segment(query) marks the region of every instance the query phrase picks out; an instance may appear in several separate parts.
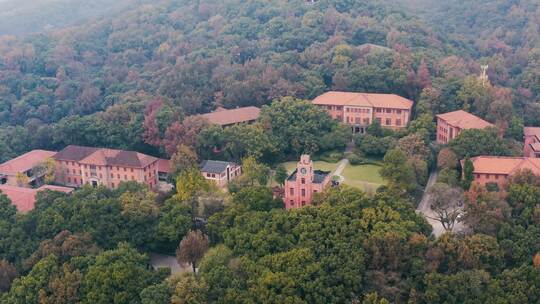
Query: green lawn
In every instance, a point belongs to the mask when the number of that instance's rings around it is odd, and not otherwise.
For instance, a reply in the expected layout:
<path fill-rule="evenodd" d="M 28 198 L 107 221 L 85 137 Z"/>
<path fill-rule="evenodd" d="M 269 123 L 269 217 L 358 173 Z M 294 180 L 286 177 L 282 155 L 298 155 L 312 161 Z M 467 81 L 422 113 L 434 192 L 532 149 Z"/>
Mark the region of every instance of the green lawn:
<path fill-rule="evenodd" d="M 344 184 L 354 187 L 359 188 L 369 193 L 373 193 L 380 185 L 384 185 L 386 183 L 379 174 L 380 166 L 371 164 L 370 164 L 356 166 L 348 165 L 345 169 L 342 174 L 344 176 L 345 180 Z"/>
<path fill-rule="evenodd" d="M 358 180 L 370 183 L 380 184 L 384 184 L 384 180 L 382 178 L 379 173 L 381 167 L 377 165 L 369 164 L 362 165 L 356 166 L 348 165 L 345 169 L 342 174 L 346 180 Z"/>
<path fill-rule="evenodd" d="M 369 193 L 373 193 L 380 185 L 384 185 L 385 181 L 381 177 L 379 173 L 380 166 L 375 164 L 367 164 L 356 166 L 348 165 L 345 169 L 342 174 L 344 176 L 345 180 L 344 184 L 361 189 Z M 333 172 L 337 167 L 339 163 L 330 163 L 322 161 L 317 161 L 313 163 L 316 170 L 330 171 Z M 293 172 L 296 167 L 297 163 L 293 161 L 284 163 L 283 164 L 289 173 L 289 174 Z"/>

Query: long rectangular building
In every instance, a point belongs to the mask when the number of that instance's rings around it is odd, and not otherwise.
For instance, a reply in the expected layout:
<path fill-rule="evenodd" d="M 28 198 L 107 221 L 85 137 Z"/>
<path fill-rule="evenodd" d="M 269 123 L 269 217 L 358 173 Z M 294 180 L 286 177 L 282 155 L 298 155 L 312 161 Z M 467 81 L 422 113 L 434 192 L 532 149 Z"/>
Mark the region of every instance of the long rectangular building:
<path fill-rule="evenodd" d="M 158 163 L 159 159 L 151 156 L 136 152 L 110 149 L 86 147 L 70 145 L 52 157 L 56 160 L 56 182 L 68 186 L 75 187 L 79 187 L 85 184 L 89 184 L 95 186 L 102 185 L 106 187 L 114 189 L 122 182 L 133 181 L 146 184 L 151 187 L 155 187 L 158 182 Z"/>
<path fill-rule="evenodd" d="M 393 129 L 399 129 L 407 127 L 411 117 L 413 101 L 394 94 L 381 94 L 365 93 L 347 92 L 331 91 L 323 94 L 314 99 L 313 103 L 325 109 L 329 114 L 333 118 L 351 126 L 353 133 L 364 133 L 366 128 L 375 121 L 378 121 L 381 126 Z"/>
<path fill-rule="evenodd" d="M 509 177 L 523 170 L 529 170 L 535 174 L 540 176 L 540 159 L 536 158 L 520 157 L 487 156 L 486 156 L 471 157 L 474 169 L 473 173 L 474 175 L 474 182 L 485 187 L 488 184 L 497 184 L 500 189 L 503 189 L 507 184 Z"/>

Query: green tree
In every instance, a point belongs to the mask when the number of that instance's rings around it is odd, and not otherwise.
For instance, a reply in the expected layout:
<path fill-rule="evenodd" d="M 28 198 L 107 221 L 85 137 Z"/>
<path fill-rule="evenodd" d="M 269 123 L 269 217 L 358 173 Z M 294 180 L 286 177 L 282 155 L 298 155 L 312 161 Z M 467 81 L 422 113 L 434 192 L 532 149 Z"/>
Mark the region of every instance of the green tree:
<path fill-rule="evenodd" d="M 176 152 L 172 156 L 171 161 L 170 159 L 172 169 L 175 173 L 175 175 L 181 174 L 183 171 L 198 167 L 198 157 L 194 150 L 184 144 L 180 144 L 176 149 Z"/>
<path fill-rule="evenodd" d="M 461 179 L 459 179 L 457 170 L 447 169 L 449 168 L 445 168 L 441 170 L 440 170 L 438 174 L 437 182 L 443 183 L 453 187 L 461 186 L 461 183 L 458 181 Z"/>
<path fill-rule="evenodd" d="M 207 299 L 208 286 L 204 281 L 189 272 L 188 274 L 183 274 L 175 287 L 171 300 L 171 304 L 201 304 L 208 303 L 206 299 Z"/>
<path fill-rule="evenodd" d="M 464 271 L 449 275 L 434 273 L 426 275 L 425 281 L 426 287 L 425 295 L 424 296 L 427 302 L 432 303 L 486 303 L 488 295 L 488 286 L 490 282 L 490 274 L 483 270 L 474 270 L 472 271 Z"/>
<path fill-rule="evenodd" d="M 83 280 L 83 294 L 82 303 L 141 303 L 140 292 L 148 286 L 155 284 L 163 280 L 166 275 L 164 272 L 155 272 L 147 267 L 149 261 L 147 256 L 139 253 L 134 249 L 125 243 L 120 243 L 116 249 L 106 251 L 97 256 L 94 263 L 88 267 L 88 271 Z"/>
<path fill-rule="evenodd" d="M 52 277 L 48 285 L 49 294 L 46 294 L 42 289 L 40 292 L 39 301 L 45 303 L 79 303 L 81 295 L 80 293 L 81 287 L 82 275 L 81 271 L 77 269 L 73 269 L 73 267 L 68 264 L 64 264 L 60 273 Z"/>
<path fill-rule="evenodd" d="M 211 186 L 208 181 L 204 178 L 197 168 L 191 168 L 181 173 L 177 178 L 176 186 L 177 192 L 174 196 L 178 201 L 183 202 L 189 202 L 195 199 L 199 195 L 204 192 L 210 190 Z"/>
<path fill-rule="evenodd" d="M 239 180 L 241 183 L 245 183 L 254 186 L 256 181 L 260 185 L 265 186 L 268 182 L 270 170 L 267 166 L 263 164 L 258 162 L 254 157 L 247 157 L 242 162 L 242 171 L 243 173 Z"/>
<path fill-rule="evenodd" d="M 426 144 L 424 140 L 420 135 L 416 134 L 411 134 L 401 138 L 398 142 L 397 148 L 403 151 L 408 158 L 417 158 L 425 161 L 429 160 L 431 153 L 430 149 Z"/>
<path fill-rule="evenodd" d="M 471 187 L 471 185 L 474 180 L 474 165 L 472 161 L 469 156 L 467 156 L 464 161 L 463 170 L 463 177 L 462 184 L 464 189 L 467 190 Z"/>
<path fill-rule="evenodd" d="M 239 191 L 233 195 L 233 202 L 242 206 L 246 206 L 248 210 L 257 211 L 269 211 L 275 208 L 283 208 L 283 202 L 279 199 L 274 199 L 271 189 L 261 186 L 244 187 Z"/>
<path fill-rule="evenodd" d="M 253 157 L 259 161 L 271 161 L 275 159 L 278 154 L 278 148 L 268 132 L 264 128 L 262 124 L 243 124 L 229 127 L 224 130 L 225 144 L 223 151 L 228 159 L 236 161 L 240 160 L 246 157 Z"/>
<path fill-rule="evenodd" d="M 362 303 L 363 304 L 389 304 L 391 303 L 387 300 L 378 296 L 376 292 L 374 293 L 370 293 L 365 295 L 363 300 Z"/>
<path fill-rule="evenodd" d="M 426 113 L 420 115 L 415 119 L 411 121 L 408 128 L 409 132 L 413 133 L 422 134 L 425 140 L 429 140 L 435 136 L 436 130 L 436 125 L 433 117 L 430 113 Z"/>
<path fill-rule="evenodd" d="M 155 228 L 157 224 L 160 211 L 156 203 L 156 194 L 149 189 L 145 188 L 136 192 L 127 191 L 122 194 L 119 198 L 122 208 L 121 214 L 125 220 L 125 228 L 130 231 L 128 239 L 129 243 L 139 248 L 143 248 L 149 245 L 155 237 Z"/>
<path fill-rule="evenodd" d="M 184 204 L 180 204 L 174 199 L 168 199 L 161 209 L 161 213 L 156 231 L 156 245 L 158 250 L 162 250 L 165 252 L 174 252 L 174 251 L 182 239 L 192 227 L 192 209 L 190 205 Z"/>
<path fill-rule="evenodd" d="M 288 177 L 288 173 L 284 165 L 283 164 L 279 164 L 276 168 L 275 171 L 274 178 L 277 183 L 282 186 L 284 185 L 286 180 Z"/>
<path fill-rule="evenodd" d="M 365 134 L 360 136 L 356 137 L 356 145 L 359 151 L 368 156 L 372 156 L 381 157 L 385 155 L 389 150 L 394 148 L 398 144 L 395 138 L 388 136 L 379 138 L 369 134 Z"/>
<path fill-rule="evenodd" d="M 11 304 L 37 303 L 41 293 L 42 294 L 48 290 L 48 284 L 50 279 L 60 272 L 58 264 L 58 260 L 55 255 L 50 255 L 38 262 L 27 275 L 14 280 L 9 291 L 3 300 L 3 302 Z"/>
<path fill-rule="evenodd" d="M 141 304 L 170 304 L 173 290 L 173 288 L 168 281 L 164 281 L 157 284 L 149 286 L 142 290 L 140 296 L 141 300 Z"/>
<path fill-rule="evenodd" d="M 468 156 L 473 157 L 481 155 L 496 156 L 511 156 L 512 152 L 507 142 L 499 137 L 496 129 L 492 128 L 480 129 L 482 130 L 475 129 L 463 130 L 456 138 L 451 141 L 449 145 L 460 160 Z"/>
<path fill-rule="evenodd" d="M 331 135 L 338 131 L 338 123 L 330 118 L 326 111 L 314 105 L 310 102 L 289 97 L 276 100 L 269 106 L 263 107 L 260 120 L 263 125 L 268 128 L 273 139 L 274 144 L 286 155 L 291 155 L 298 156 L 303 153 L 312 153 L 322 152 L 320 139 Z M 347 142 L 347 138 L 342 138 L 338 136 L 333 147 L 324 147 L 329 150 L 343 148 Z"/>
<path fill-rule="evenodd" d="M 404 152 L 398 149 L 392 149 L 386 153 L 383 161 L 383 165 L 380 171 L 381 176 L 388 181 L 389 185 L 398 189 L 401 189 L 405 191 L 410 191 L 415 189 L 417 185 L 416 183 L 414 170 L 407 162 L 407 158 Z"/>

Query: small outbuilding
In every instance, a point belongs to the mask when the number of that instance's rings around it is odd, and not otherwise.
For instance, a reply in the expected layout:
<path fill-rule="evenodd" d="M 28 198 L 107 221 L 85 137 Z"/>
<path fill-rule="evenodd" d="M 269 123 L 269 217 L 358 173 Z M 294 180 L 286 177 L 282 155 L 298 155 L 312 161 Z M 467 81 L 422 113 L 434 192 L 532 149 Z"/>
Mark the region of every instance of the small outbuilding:
<path fill-rule="evenodd" d="M 235 179 L 241 175 L 241 166 L 235 163 L 231 162 L 210 160 L 204 160 L 200 165 L 200 171 L 204 177 L 208 180 L 215 182 L 218 187 L 224 187 L 231 181 Z"/>

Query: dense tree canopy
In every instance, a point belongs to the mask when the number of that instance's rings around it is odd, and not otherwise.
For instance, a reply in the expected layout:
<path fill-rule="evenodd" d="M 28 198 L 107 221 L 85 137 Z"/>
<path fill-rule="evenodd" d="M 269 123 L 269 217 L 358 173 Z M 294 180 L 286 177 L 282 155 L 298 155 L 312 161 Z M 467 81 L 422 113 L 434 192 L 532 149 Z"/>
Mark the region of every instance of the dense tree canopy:
<path fill-rule="evenodd" d="M 122 0 L 96 20 L 26 36 L 0 36 L 0 163 L 33 148 L 61 149 L 70 144 L 127 149 L 175 159 L 175 168 L 179 173 L 174 191 L 160 198 L 143 186 L 127 182 L 115 190 L 83 188 L 69 195 L 50 191 L 39 193 L 35 210 L 19 215 L 6 197 L 0 194 L 0 303 L 255 303 L 539 303 L 540 181 L 530 171 L 517 174 L 502 191 L 491 191 L 472 183 L 472 166 L 463 166 L 465 197 L 462 222 L 470 228 L 465 235 L 446 234 L 433 239 L 428 222 L 415 212 L 415 194 L 421 194 L 433 159 L 434 115 L 463 108 L 493 123 L 497 128 L 462 132 L 439 157 L 442 179 L 450 185 L 442 195 L 458 196 L 457 161 L 478 155 L 515 155 L 524 125 L 540 125 L 540 61 L 539 4 L 533 0 L 462 0 L 439 1 L 415 0 L 300 0 L 148 1 L 148 5 L 134 5 L 145 1 Z M 270 164 L 305 153 L 319 154 L 346 147 L 351 132 L 308 101 L 327 90 L 394 93 L 416 101 L 409 128 L 395 133 L 375 123 L 356 139 L 357 156 L 384 157 L 381 174 L 388 184 L 372 195 L 342 185 L 315 197 L 315 206 L 288 211 L 268 187 Z M 150 268 L 147 252 L 173 253 L 193 228 L 208 234 L 209 250 L 199 262 L 203 249 L 197 252 L 198 273 L 172 277 Z M 245 162 L 247 173 L 227 194 L 209 186 L 193 165 L 206 157 Z M 256 105 L 262 108 L 260 121 L 226 128 L 209 124 L 195 116 L 221 107 L 233 108 Z M 61 25 L 86 14 L 81 11 L 57 20 Z M 488 80 L 478 77 L 486 64 Z M 285 174 L 281 167 L 276 178 L 281 183 Z M 41 27 L 38 20 L 28 27 Z M 99 6 L 102 0 L 87 5 Z"/>
<path fill-rule="evenodd" d="M 460 108 L 468 109 L 504 128 L 514 115 L 523 118 L 525 124 L 538 124 L 538 52 L 540 35 L 534 25 L 537 18 L 537 3 L 531 0 L 520 0 L 511 5 L 502 0 L 490 0 L 488 4 L 472 0 L 433 4 L 420 0 L 397 7 L 394 1 L 344 1 L 322 0 L 312 4 L 299 0 L 291 1 L 229 0 L 217 3 L 212 1 L 154 1 L 148 5 L 135 7 L 132 0 L 116 1 L 113 7 L 96 3 L 67 14 L 74 18 L 107 7 L 109 14 L 124 9 L 122 13 L 85 24 L 21 38 L 6 35 L 0 38 L 0 147 L 0 162 L 35 147 L 53 149 L 73 144 L 135 149 L 154 153 L 158 152 L 142 140 L 144 116 L 143 111 L 152 100 L 162 100 L 167 106 L 153 113 L 159 122 L 157 129 L 162 136 L 169 125 L 186 114 L 206 112 L 218 106 L 233 107 L 249 105 L 261 106 L 283 96 L 309 99 L 329 89 L 391 93 L 399 94 L 419 102 L 418 109 L 431 115 Z M 478 75 L 480 64 L 489 64 L 490 87 L 482 87 L 473 75 Z M 40 13 L 47 17 L 48 11 L 34 8 L 33 15 Z M 429 121 L 424 119 L 422 128 L 430 131 Z M 409 9 L 419 7 L 425 15 Z M 486 6 L 491 12 L 479 11 Z"/>

